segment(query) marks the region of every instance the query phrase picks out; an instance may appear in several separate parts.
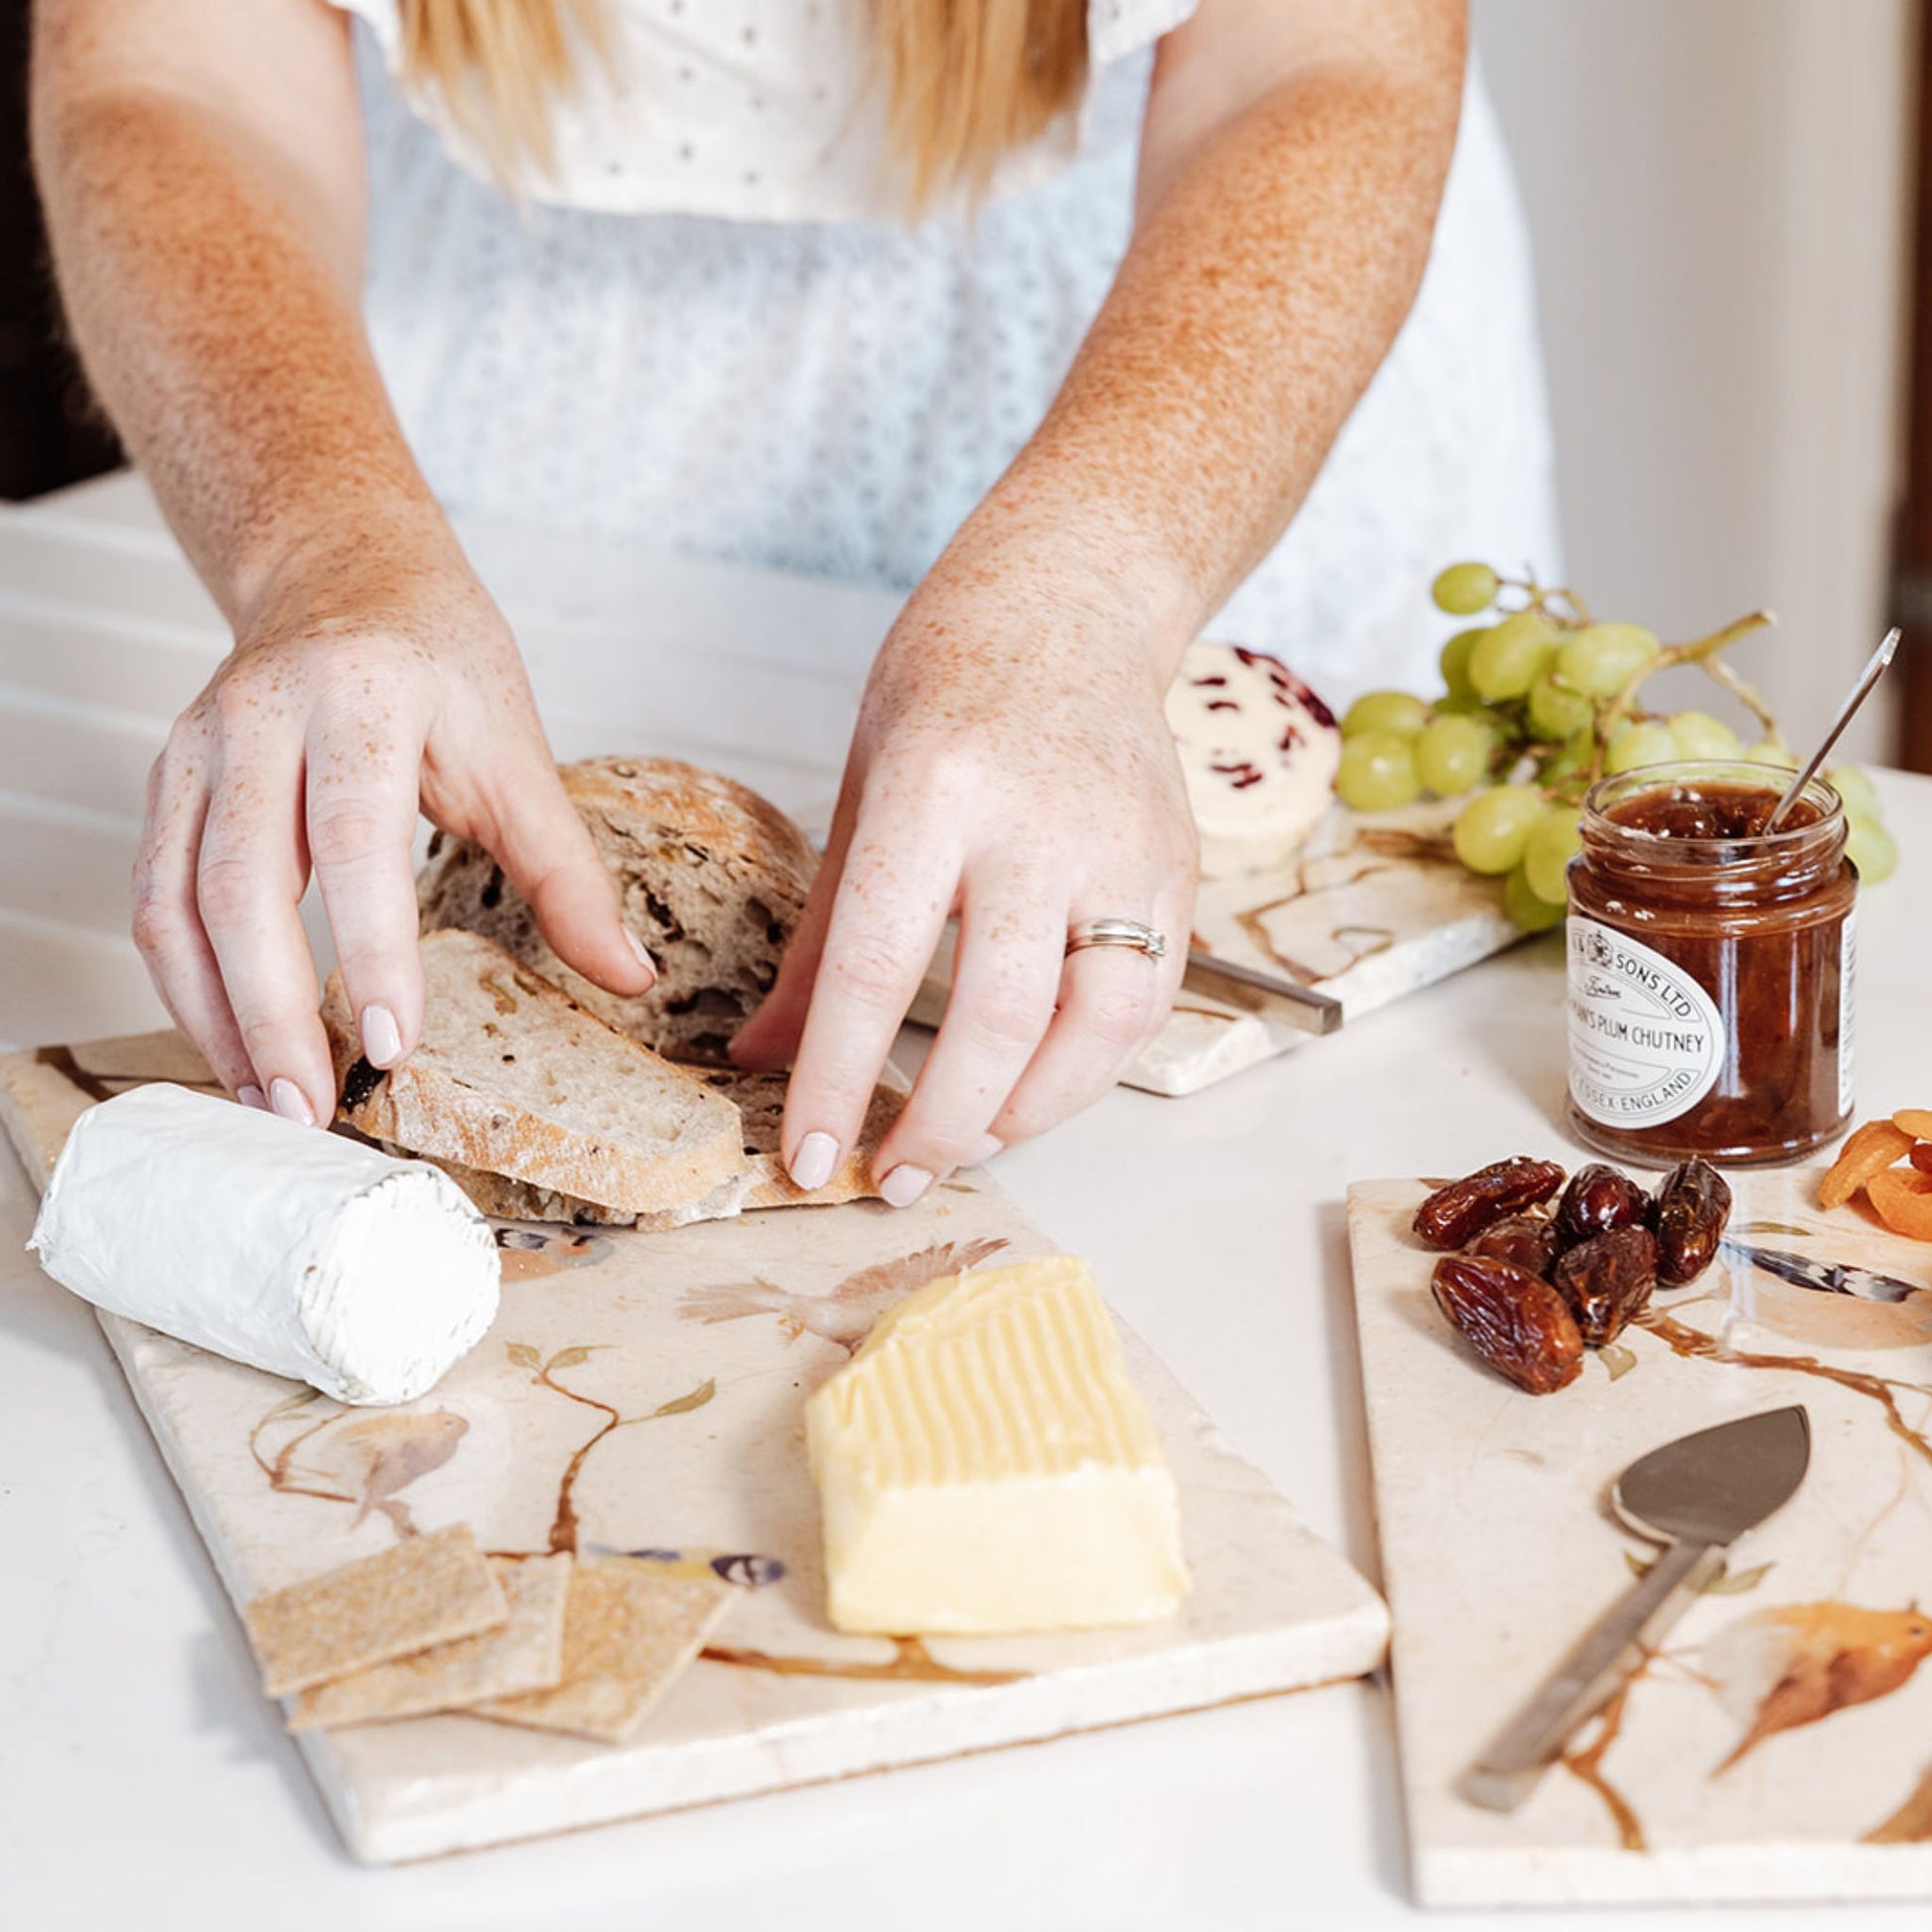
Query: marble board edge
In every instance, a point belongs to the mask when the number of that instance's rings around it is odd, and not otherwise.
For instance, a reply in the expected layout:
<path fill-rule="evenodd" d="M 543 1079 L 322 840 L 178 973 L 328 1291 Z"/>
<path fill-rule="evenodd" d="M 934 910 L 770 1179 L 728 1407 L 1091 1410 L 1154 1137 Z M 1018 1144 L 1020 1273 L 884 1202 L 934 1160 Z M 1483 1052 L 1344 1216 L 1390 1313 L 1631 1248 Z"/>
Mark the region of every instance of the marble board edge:
<path fill-rule="evenodd" d="M 1394 1385 L 1414 1377 L 1391 1372 L 1414 1366 L 1413 1343 L 1401 1317 L 1371 1308 L 1376 1292 L 1358 1265 L 1364 1238 L 1401 1237 L 1400 1221 L 1429 1185 L 1414 1175 L 1351 1182 L 1347 1190 L 1351 1265 L 1382 1580 L 1395 1619 L 1390 1672 L 1413 1897 L 1423 1906 L 1449 1908 L 1653 1904 L 1756 1904 L 1932 1899 L 1932 1760 L 1908 1743 L 1900 1748 L 1897 1730 L 1914 1737 L 1912 1711 L 1896 1713 L 1891 1755 L 1899 1764 L 1898 1790 L 1907 1790 L 1915 1762 L 1924 1759 L 1917 1789 L 1888 1819 L 1862 1813 L 1863 1835 L 1753 1836 L 1748 1830 L 1690 1842 L 1625 1844 L 1527 1842 L 1520 1844 L 1459 1842 L 1452 1828 L 1451 1783 L 1419 1767 L 1418 1758 L 1445 1756 L 1440 1749 L 1425 1750 L 1440 1734 L 1442 1658 L 1434 1657 L 1423 1691 L 1405 1694 L 1405 1669 L 1412 1674 L 1432 1648 L 1424 1623 L 1443 1614 L 1440 1593 L 1430 1601 L 1412 1528 L 1405 1548 L 1392 1547 L 1388 1490 L 1418 1453 L 1411 1420 L 1417 1401 Z M 1741 1411 L 1751 1413 L 1778 1400 L 1773 1377 L 1733 1369 L 1728 1387 L 1695 1388 L 1681 1404 L 1684 1430 L 1724 1420 Z M 1773 1225 L 1761 1219 L 1774 1186 L 1785 1200 L 1813 1195 L 1820 1168 L 1734 1173 L 1744 1234 Z M 1471 1356 L 1456 1371 L 1492 1386 L 1493 1404 L 1512 1415 L 1518 1403 L 1531 1402 L 1535 1413 L 1549 1413 L 1478 1366 Z M 1838 1393 L 1837 1385 L 1789 1371 L 1773 1371 L 1802 1395 L 1813 1412 L 1815 1441 L 1822 1421 L 1833 1431 L 1808 1392 Z M 1889 1708 L 1856 1699 L 1824 1712 L 1842 1725 Z M 1709 1594 L 1689 1613 L 1685 1627 L 1719 1614 L 1719 1602 L 1736 1593 L 1728 1588 Z M 1747 1596 L 1727 1614 L 1749 1622 L 1792 1613 L 1775 1602 L 1754 1618 L 1744 1606 L 1756 1599 Z M 1853 1241 L 1877 1239 L 1911 1251 L 1915 1245 L 1885 1234 L 1863 1235 L 1833 1224 L 1836 1238 Z M 1619 1571 L 1600 1579 L 1603 1602 L 1629 1580 Z M 1740 1562 L 1737 1588 L 1754 1588 L 1759 1567 Z M 1451 1356 L 1467 1356 L 1442 1323 L 1441 1340 Z M 1455 1430 L 1448 1423 L 1439 1455 L 1452 1457 Z M 1916 1254 L 1914 1280 L 1932 1289 L 1924 1275 L 1928 1257 Z M 1633 1772 L 1612 1762 L 1611 1769 L 1626 1790 Z M 1821 1307 L 1852 1307 L 1839 1297 L 1818 1297 Z M 1472 1749 L 1481 1729 L 1458 1724 Z M 1601 1399 L 1624 1370 L 1618 1369 L 1594 1393 Z M 1664 1430 L 1645 1438 L 1638 1449 L 1669 1438 Z M 1801 1752 L 1810 1733 L 1797 1731 L 1790 1740 Z M 1803 1236 L 1808 1231 L 1792 1225 L 1776 1238 Z M 1878 1428 L 1867 1415 L 1862 1419 L 1868 1434 Z M 1571 1520 L 1585 1525 L 1587 1515 L 1580 1508 Z M 1899 1681 L 1912 1690 L 1909 1665 Z M 1476 1668 L 1466 1656 L 1461 1661 L 1465 1673 Z M 1760 1543 L 1748 1555 L 1768 1554 Z M 1626 1458 L 1630 1444 L 1610 1463 Z M 1490 1825 L 1490 1814 L 1470 1814 Z M 1932 1411 L 1916 1423 L 1922 1432 Z"/>
<path fill-rule="evenodd" d="M 864 1739 L 832 1734 L 804 1744 L 813 1764 L 797 1761 L 797 1748 L 770 1750 L 757 1734 L 716 1740 L 711 1768 L 697 1780 L 671 1773 L 654 1794 L 623 1787 L 639 1775 L 623 1751 L 576 1768 L 571 1783 L 603 1780 L 607 1795 L 587 1804 L 580 1788 L 546 1806 L 530 1801 L 527 1779 L 500 1780 L 494 1789 L 465 1795 L 435 1776 L 425 1781 L 419 1809 L 393 1804 L 395 1792 L 354 1776 L 326 1737 L 301 1741 L 326 1807 L 352 1856 L 374 1863 L 402 1862 L 588 1825 L 1025 1742 L 1344 1681 L 1376 1669 L 1386 1652 L 1389 1617 L 1382 1599 L 1341 1553 L 1311 1534 L 1274 1483 L 1232 1449 L 1180 1383 L 1125 1322 L 1118 1322 L 1139 1382 L 1189 1417 L 1192 1453 L 1211 1452 L 1264 1507 L 1273 1535 L 1311 1581 L 1314 1603 L 1300 1622 L 1270 1623 L 1097 1666 L 1037 1671 L 1001 1694 L 975 1692 L 968 1725 L 932 1738 L 912 1734 L 918 1721 L 885 1710 L 879 1724 L 906 1731 L 881 1756 Z M 37 1191 L 51 1168 L 53 1151 L 90 1098 L 77 1090 L 63 1062 L 97 1065 L 93 1041 L 69 1048 L 29 1049 L 0 1057 L 0 1116 Z M 175 1346 L 140 1324 L 101 1314 L 98 1322 L 231 1604 L 241 1599 L 243 1579 L 223 1558 L 228 1526 L 206 1507 L 158 1385 L 148 1388 L 144 1355 Z M 141 1058 L 163 1035 L 116 1040 L 109 1066 Z M 1087 1690 L 1069 1699 L 1064 1683 L 1085 1679 Z"/>

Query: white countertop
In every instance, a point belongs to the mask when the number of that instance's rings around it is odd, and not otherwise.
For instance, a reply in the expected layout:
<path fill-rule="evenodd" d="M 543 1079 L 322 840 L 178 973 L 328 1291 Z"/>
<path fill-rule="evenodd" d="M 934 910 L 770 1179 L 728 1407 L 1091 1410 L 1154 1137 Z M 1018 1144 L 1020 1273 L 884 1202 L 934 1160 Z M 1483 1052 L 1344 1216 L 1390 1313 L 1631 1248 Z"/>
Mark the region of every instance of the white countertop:
<path fill-rule="evenodd" d="M 225 1932 L 302 1928 L 747 1927 L 1092 1928 L 1391 1926 L 1411 1921 L 1386 1687 L 1355 1684 L 392 1870 L 349 1863 L 255 1678 L 244 1640 L 92 1317 L 20 1256 L 33 1194 L 12 1161 L 0 1159 L 0 1922 L 24 1932 L 121 1922 Z M 1092 1258 L 1109 1298 L 1315 1529 L 1376 1574 L 1341 1205 L 1346 1182 L 1563 1147 L 1561 958 L 1548 940 L 1530 944 L 1277 1062 L 1181 1102 L 1119 1090 L 1084 1118 L 998 1163 L 1002 1183 L 1064 1246 Z M 0 1043 L 82 1037 L 161 1024 L 124 927 L 124 878 L 146 762 L 222 646 L 221 632 L 136 484 L 122 479 L 0 517 Z M 475 529 L 465 534 L 522 636 L 560 755 L 642 747 L 725 764 L 801 810 L 829 795 L 857 681 L 895 601 L 845 588 Z M 1932 1100 L 1932 1035 L 1922 1004 L 1932 940 L 1932 781 L 1887 774 L 1881 787 L 1905 862 L 1862 911 L 1860 1113 Z M 1923 1923 L 1922 1906 L 1779 1911 L 1780 1927 Z M 1608 1914 L 1494 1915 L 1496 1926 L 1579 1925 Z M 1712 1912 L 1663 1911 L 1645 1926 L 1717 1925 Z"/>

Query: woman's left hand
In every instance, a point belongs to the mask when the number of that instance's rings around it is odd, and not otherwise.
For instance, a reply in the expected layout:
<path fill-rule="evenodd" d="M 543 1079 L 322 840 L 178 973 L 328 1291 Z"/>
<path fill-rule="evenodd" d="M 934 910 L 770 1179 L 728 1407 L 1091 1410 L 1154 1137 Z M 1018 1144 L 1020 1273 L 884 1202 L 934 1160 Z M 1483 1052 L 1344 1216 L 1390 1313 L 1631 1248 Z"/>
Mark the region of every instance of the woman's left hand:
<path fill-rule="evenodd" d="M 743 1065 L 793 1065 L 781 1145 L 799 1185 L 822 1186 L 854 1144 L 881 1071 L 950 914 L 960 917 L 958 948 L 945 1020 L 904 1110 L 872 1165 L 888 1201 L 905 1206 L 948 1173 L 1042 1132 L 1095 1101 L 1167 1017 L 1183 972 L 1192 916 L 1198 847 L 1162 699 L 1172 661 L 1144 641 L 1122 586 L 1079 597 L 988 587 L 1005 573 L 950 574 L 943 565 L 912 599 L 883 647 L 868 682 L 823 866 L 772 992 L 733 1048 Z M 1114 945 L 1064 952 L 1070 926 L 1111 915 L 1146 922 L 1167 938 L 1165 958 Z"/>

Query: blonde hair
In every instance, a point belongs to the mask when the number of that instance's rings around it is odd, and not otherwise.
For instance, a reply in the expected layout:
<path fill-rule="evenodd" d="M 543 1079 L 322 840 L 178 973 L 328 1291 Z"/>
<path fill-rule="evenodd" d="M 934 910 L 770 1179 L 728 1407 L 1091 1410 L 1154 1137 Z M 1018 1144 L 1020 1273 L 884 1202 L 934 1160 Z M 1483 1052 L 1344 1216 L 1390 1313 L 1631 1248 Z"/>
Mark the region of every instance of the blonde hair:
<path fill-rule="evenodd" d="M 902 182 L 908 211 L 915 212 L 949 190 L 983 192 L 1001 156 L 1038 136 L 1077 100 L 1087 74 L 1086 0 L 844 0 L 867 8 L 876 60 L 886 81 L 889 154 Z M 585 55 L 609 66 L 614 55 L 607 0 L 400 0 L 403 74 L 413 83 L 434 88 L 457 127 L 507 185 L 554 166 L 552 109 L 578 83 Z"/>

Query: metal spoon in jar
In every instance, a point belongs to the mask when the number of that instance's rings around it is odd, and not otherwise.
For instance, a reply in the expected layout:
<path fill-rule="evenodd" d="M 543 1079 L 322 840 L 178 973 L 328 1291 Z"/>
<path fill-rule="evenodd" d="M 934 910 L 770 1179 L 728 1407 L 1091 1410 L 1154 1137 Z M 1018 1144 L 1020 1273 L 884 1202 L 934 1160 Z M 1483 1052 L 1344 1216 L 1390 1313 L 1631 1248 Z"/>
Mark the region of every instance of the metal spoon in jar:
<path fill-rule="evenodd" d="M 1765 832 L 1774 831 L 1804 788 L 1819 770 L 1824 760 L 1892 661 L 1901 637 L 1900 629 L 1895 626 L 1887 631 L 1865 665 L 1814 754 L 1793 778 L 1766 821 Z"/>

